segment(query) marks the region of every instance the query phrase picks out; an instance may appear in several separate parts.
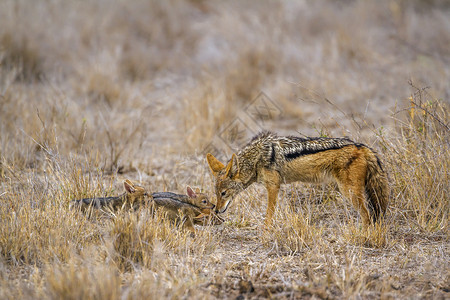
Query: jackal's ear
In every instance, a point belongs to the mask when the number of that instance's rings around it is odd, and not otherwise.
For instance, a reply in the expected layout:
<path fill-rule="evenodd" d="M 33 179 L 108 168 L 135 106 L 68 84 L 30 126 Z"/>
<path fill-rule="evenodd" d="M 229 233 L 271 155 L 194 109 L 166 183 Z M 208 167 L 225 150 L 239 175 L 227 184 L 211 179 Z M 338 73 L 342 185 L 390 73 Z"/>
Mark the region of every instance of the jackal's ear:
<path fill-rule="evenodd" d="M 190 186 L 187 186 L 187 195 L 191 198 L 196 198 L 197 196 L 197 195 L 192 189 Z"/>
<path fill-rule="evenodd" d="M 206 156 L 208 164 L 214 176 L 217 176 L 217 173 L 224 168 L 225 168 L 224 164 L 222 163 L 218 160 L 210 153 L 209 152 Z"/>
<path fill-rule="evenodd" d="M 134 185 L 130 180 L 126 179 L 125 181 L 124 179 L 123 185 L 124 183 L 124 187 L 127 193 L 131 193 L 130 194 L 135 192 L 136 190 L 135 186 Z"/>
<path fill-rule="evenodd" d="M 226 177 L 235 178 L 239 175 L 239 171 L 238 160 L 236 154 L 233 153 L 232 157 L 226 167 L 224 178 Z"/>

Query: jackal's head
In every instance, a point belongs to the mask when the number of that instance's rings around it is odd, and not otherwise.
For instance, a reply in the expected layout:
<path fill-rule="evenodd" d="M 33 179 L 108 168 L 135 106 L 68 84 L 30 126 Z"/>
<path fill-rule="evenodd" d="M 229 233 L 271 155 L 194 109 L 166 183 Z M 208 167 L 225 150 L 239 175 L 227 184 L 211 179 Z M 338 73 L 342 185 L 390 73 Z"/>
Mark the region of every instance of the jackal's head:
<path fill-rule="evenodd" d="M 221 213 L 225 212 L 231 202 L 244 188 L 243 184 L 240 178 L 238 161 L 237 157 L 234 153 L 232 157 L 226 166 L 216 159 L 212 154 L 208 153 L 206 157 L 210 168 L 215 178 L 215 191 L 217 199 L 216 208 L 216 213 Z"/>
<path fill-rule="evenodd" d="M 187 186 L 187 194 L 189 198 L 189 202 L 194 205 L 202 209 L 210 209 L 210 210 L 214 209 L 215 205 L 210 202 L 208 196 L 205 194 L 200 192 L 198 188 L 194 191 L 190 186 Z"/>
<path fill-rule="evenodd" d="M 124 188 L 126 192 L 127 198 L 131 203 L 138 202 L 142 202 L 148 195 L 146 190 L 141 186 L 135 184 L 130 181 L 131 180 L 126 179 L 123 183 L 124 184 Z"/>

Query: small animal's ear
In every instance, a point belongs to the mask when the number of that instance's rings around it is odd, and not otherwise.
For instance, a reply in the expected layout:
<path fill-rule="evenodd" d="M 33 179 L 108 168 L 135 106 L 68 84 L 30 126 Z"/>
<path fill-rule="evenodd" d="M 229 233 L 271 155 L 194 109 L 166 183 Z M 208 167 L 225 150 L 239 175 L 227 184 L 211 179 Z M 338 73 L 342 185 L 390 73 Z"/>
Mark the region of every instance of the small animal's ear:
<path fill-rule="evenodd" d="M 236 154 L 233 153 L 232 157 L 226 167 L 224 178 L 226 177 L 233 178 L 237 178 L 238 174 L 239 176 L 239 171 L 238 160 Z"/>
<path fill-rule="evenodd" d="M 197 194 L 201 193 L 201 190 L 199 188 L 195 188 L 195 193 Z"/>
<path fill-rule="evenodd" d="M 197 196 L 197 195 L 192 189 L 190 186 L 187 186 L 187 195 L 191 198 L 196 198 Z"/>
<path fill-rule="evenodd" d="M 223 163 L 222 163 L 218 160 L 210 153 L 209 152 L 206 156 L 207 161 L 210 168 L 213 173 L 214 176 L 217 176 L 217 173 L 225 167 Z"/>
<path fill-rule="evenodd" d="M 124 179 L 123 185 L 124 183 L 124 187 L 126 191 L 126 192 L 130 194 L 135 192 L 136 190 L 135 186 L 134 185 L 130 180 L 126 179 L 125 181 Z"/>

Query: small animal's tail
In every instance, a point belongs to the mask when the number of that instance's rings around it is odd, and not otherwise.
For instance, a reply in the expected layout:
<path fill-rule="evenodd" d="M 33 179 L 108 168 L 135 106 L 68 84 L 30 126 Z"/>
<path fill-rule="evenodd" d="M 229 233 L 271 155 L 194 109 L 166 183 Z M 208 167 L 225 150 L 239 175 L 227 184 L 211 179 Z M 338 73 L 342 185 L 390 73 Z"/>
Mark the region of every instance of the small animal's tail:
<path fill-rule="evenodd" d="M 80 205 L 80 200 L 72 200 L 71 202 L 70 200 L 69 209 L 72 209 L 79 208 L 81 204 Z"/>
<path fill-rule="evenodd" d="M 95 202 L 97 202 L 95 198 L 87 198 L 85 199 L 81 199 L 73 200 L 70 202 L 69 209 L 81 209 L 83 210 L 91 206 L 95 208 L 97 203 Z"/>
<path fill-rule="evenodd" d="M 388 205 L 389 197 L 389 189 L 387 175 L 383 168 L 382 163 L 375 153 L 371 151 L 372 152 L 368 155 L 367 166 L 367 170 L 365 186 L 365 190 L 368 200 L 368 208 L 373 222 L 380 220 L 384 215 L 386 211 Z"/>
<path fill-rule="evenodd" d="M 120 197 L 106 197 L 102 198 L 88 198 L 76 200 L 73 200 L 70 202 L 69 209 L 78 208 L 84 209 L 90 207 L 96 208 L 100 208 L 109 205 L 114 205 Z"/>

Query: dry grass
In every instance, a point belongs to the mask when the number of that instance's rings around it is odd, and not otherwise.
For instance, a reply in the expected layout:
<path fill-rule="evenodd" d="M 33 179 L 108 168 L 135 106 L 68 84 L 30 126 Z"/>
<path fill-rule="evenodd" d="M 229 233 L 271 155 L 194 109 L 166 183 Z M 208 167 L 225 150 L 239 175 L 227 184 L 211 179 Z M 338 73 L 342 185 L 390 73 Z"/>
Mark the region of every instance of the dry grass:
<path fill-rule="evenodd" d="M 92 1 L 88 2 L 8 0 L 0 2 L 0 299 L 49 299 L 274 298 L 448 298 L 450 293 L 449 170 L 450 26 L 448 22 L 449 8 L 445 1 L 246 1 Z M 385 221 L 368 229 L 362 228 L 358 215 L 332 184 L 317 186 L 298 183 L 283 187 L 272 228 L 263 227 L 266 204 L 265 188 L 255 184 L 236 199 L 219 227 L 198 227 L 195 237 L 166 220 L 163 214 L 150 215 L 145 209 L 134 213 L 122 212 L 109 216 L 87 216 L 69 209 L 70 199 L 121 194 L 121 181 L 127 177 L 154 191 L 184 192 L 187 184 L 212 192 L 211 178 L 203 155 L 206 150 L 215 150 L 221 159 L 229 156 L 234 147 L 262 128 L 289 134 L 348 136 L 377 149 L 390 175 L 391 203 Z M 263 109 L 257 97 L 263 91 L 278 112 L 261 118 L 249 114 L 249 107 Z M 233 132 L 228 125 L 240 124 L 242 131 Z"/>

